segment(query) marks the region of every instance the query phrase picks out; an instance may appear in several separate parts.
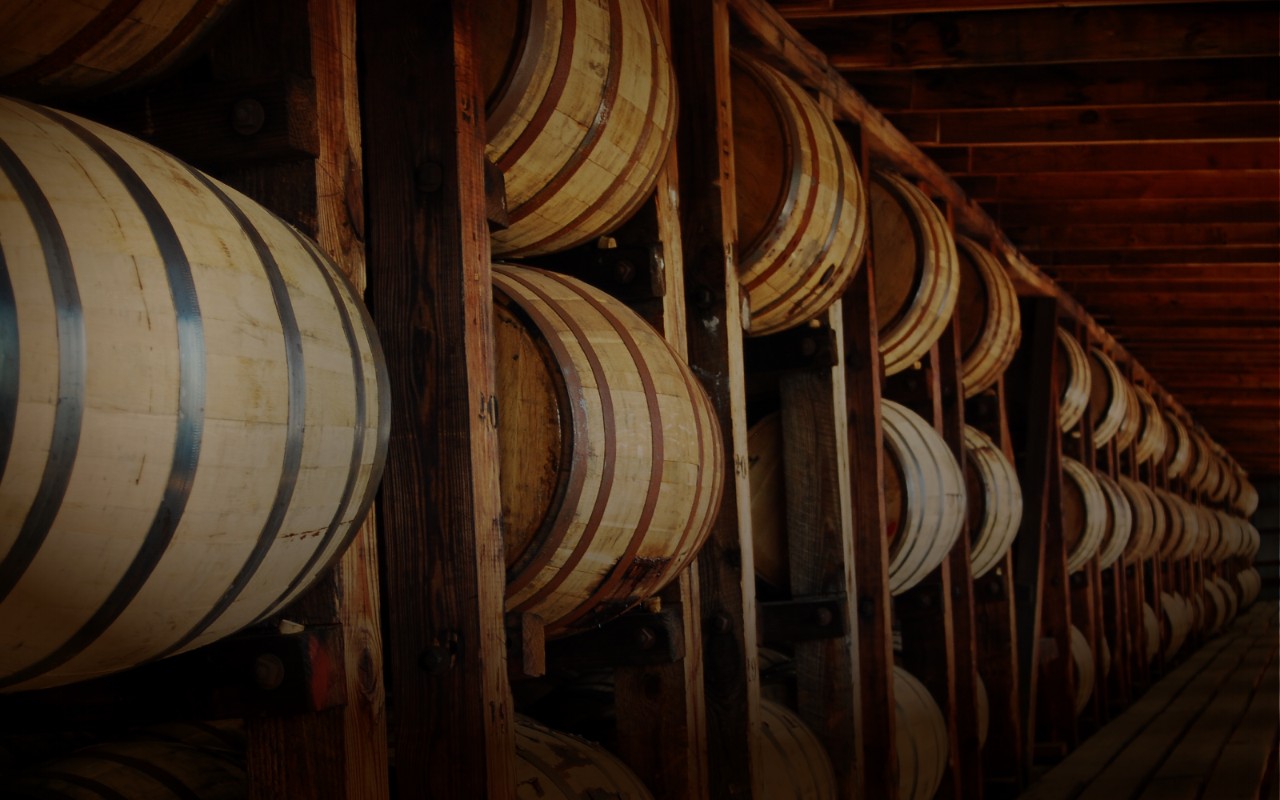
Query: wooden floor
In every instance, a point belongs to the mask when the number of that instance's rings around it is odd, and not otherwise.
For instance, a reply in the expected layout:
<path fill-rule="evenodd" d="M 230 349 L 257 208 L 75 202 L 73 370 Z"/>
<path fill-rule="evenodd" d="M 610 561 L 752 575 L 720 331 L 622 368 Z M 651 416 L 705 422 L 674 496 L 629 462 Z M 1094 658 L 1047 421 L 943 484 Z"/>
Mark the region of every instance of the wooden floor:
<path fill-rule="evenodd" d="M 1280 715 L 1277 613 L 1275 603 L 1260 601 L 1236 620 L 1226 632 L 1208 643 L 1156 684 L 1129 709 L 1091 737 L 1059 765 L 1050 770 L 1022 796 L 1023 800 L 1132 800 L 1244 800 L 1280 798 L 1280 787 L 1275 775 Z"/>

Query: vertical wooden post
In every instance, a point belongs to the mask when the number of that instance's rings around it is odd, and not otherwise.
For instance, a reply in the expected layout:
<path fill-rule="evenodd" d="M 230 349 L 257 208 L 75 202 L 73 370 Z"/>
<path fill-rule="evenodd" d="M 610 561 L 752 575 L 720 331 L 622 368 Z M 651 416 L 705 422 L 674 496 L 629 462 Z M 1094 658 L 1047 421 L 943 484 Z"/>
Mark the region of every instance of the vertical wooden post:
<path fill-rule="evenodd" d="M 1018 646 L 1014 603 L 1013 552 L 1012 547 L 999 564 L 974 584 L 975 638 L 979 661 L 979 671 L 986 685 L 989 704 L 989 734 L 983 757 L 986 797 L 1009 798 L 1017 795 L 1024 786 L 1024 745 L 1019 693 Z M 1000 377 L 993 390 L 969 401 L 966 418 L 974 425 L 990 435 L 1008 459 L 1016 466 L 1006 410 L 1004 378 Z"/>
<path fill-rule="evenodd" d="M 365 0 L 360 1 L 370 253 L 370 296 L 392 379 L 393 429 L 382 497 L 386 590 L 396 601 L 388 604 L 389 675 L 395 701 L 396 797 L 513 798 L 515 789 L 513 719 L 506 669 L 503 616 L 505 582 L 497 466 L 489 239 L 484 182 L 484 113 L 473 58 L 473 22 L 469 4 L 459 1 Z"/>
<path fill-rule="evenodd" d="M 783 376 L 780 383 L 786 471 L 787 526 L 792 596 L 837 595 L 844 597 L 844 616 L 849 625 L 845 637 L 795 644 L 799 713 L 823 741 L 835 769 L 841 799 L 850 800 L 860 797 L 855 757 L 858 740 L 853 710 L 858 679 L 855 657 L 856 586 L 853 572 L 855 547 L 851 500 L 853 482 L 850 465 L 843 336 L 836 336 L 836 365 L 826 372 L 794 372 Z M 827 319 L 833 331 L 844 330 L 842 301 L 838 301 L 828 310 Z"/>
<path fill-rule="evenodd" d="M 756 767 L 760 732 L 754 571 L 751 542 L 742 330 L 742 302 L 736 268 L 737 227 L 729 72 L 729 21 L 727 0 L 686 0 L 672 5 L 673 56 L 681 90 L 679 148 L 683 237 L 689 314 L 688 329 L 689 362 L 706 387 L 720 422 L 728 463 L 733 465 L 732 480 L 726 481 L 720 513 L 698 561 L 703 631 L 702 645 L 707 719 L 707 757 L 709 797 L 759 797 Z"/>
<path fill-rule="evenodd" d="M 869 243 L 864 267 L 856 274 L 843 300 L 843 332 L 850 445 L 854 539 L 853 565 L 857 615 L 851 641 L 859 678 L 853 709 L 858 746 L 855 765 L 861 786 L 860 797 L 894 800 L 899 796 L 896 769 L 896 723 L 893 681 L 892 609 L 888 582 L 888 546 L 885 523 L 883 437 L 880 402 L 884 363 L 880 354 L 874 285 L 874 251 Z M 871 165 L 866 141 L 859 129 L 845 128 L 869 190 Z"/>
<path fill-rule="evenodd" d="M 1023 338 L 1015 364 L 1018 373 L 1005 375 L 1011 402 L 1024 423 L 1020 432 L 1018 470 L 1024 497 L 1024 514 L 1016 545 L 1014 570 L 1022 717 L 1029 755 L 1033 752 L 1037 727 L 1037 692 L 1041 678 L 1039 666 L 1041 655 L 1041 611 L 1046 602 L 1044 594 L 1047 529 L 1053 516 L 1060 517 L 1056 481 L 1059 471 L 1057 457 L 1059 389 L 1056 374 L 1058 306 L 1052 297 L 1030 297 L 1022 301 Z"/>

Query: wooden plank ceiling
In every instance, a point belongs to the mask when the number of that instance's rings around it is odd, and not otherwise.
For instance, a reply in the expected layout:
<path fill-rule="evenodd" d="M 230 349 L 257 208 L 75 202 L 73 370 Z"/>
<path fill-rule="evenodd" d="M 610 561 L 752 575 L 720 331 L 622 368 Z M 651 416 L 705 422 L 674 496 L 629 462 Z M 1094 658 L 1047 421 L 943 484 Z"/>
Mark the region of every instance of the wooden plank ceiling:
<path fill-rule="evenodd" d="M 1148 0 L 770 0 L 782 15 L 825 54 L 844 77 L 983 206 L 1022 252 L 1075 296 L 1255 478 L 1280 474 L 1280 104 L 1280 5 L 1274 0 L 1251 2 L 1152 2 Z"/>

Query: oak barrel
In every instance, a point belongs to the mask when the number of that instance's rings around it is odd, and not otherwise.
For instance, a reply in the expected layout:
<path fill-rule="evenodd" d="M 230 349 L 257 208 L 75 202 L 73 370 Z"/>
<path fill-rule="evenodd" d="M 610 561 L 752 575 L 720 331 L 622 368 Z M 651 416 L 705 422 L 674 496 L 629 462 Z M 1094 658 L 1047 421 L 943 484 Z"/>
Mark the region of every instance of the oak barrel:
<path fill-rule="evenodd" d="M 101 800 L 105 798 L 127 798 L 131 800 L 241 800 L 249 796 L 249 783 L 243 749 L 221 745 L 144 738 L 135 740 L 112 741 L 94 745 L 30 766 L 3 787 L 6 800 Z"/>
<path fill-rule="evenodd" d="M 1092 374 L 1089 361 L 1082 347 L 1073 335 L 1059 327 L 1057 334 L 1058 349 L 1056 361 L 1056 371 L 1060 389 L 1059 406 L 1059 423 L 1062 431 L 1069 431 L 1076 426 L 1088 407 L 1092 389 Z"/>
<path fill-rule="evenodd" d="M 829 757 L 822 743 L 797 714 L 779 703 L 762 699 L 760 708 L 761 712 L 760 781 L 765 791 L 763 796 L 775 800 L 837 800 L 838 791 L 835 774 Z"/>
<path fill-rule="evenodd" d="M 1095 667 L 1092 649 L 1082 631 L 1074 625 L 1070 625 L 1070 650 L 1074 667 L 1075 685 L 1075 692 L 1073 704 L 1074 710 L 1077 715 L 1081 714 L 1088 705 L 1089 700 L 1093 693 L 1095 678 Z"/>
<path fill-rule="evenodd" d="M 1241 488 L 1237 495 L 1235 502 L 1235 506 L 1240 513 L 1247 518 L 1252 516 L 1257 510 L 1259 502 L 1259 495 L 1255 486 L 1245 477 L 1241 477 Z"/>
<path fill-rule="evenodd" d="M 1240 590 L 1239 597 L 1239 604 L 1241 609 L 1248 607 L 1256 600 L 1261 588 L 1261 582 L 1260 575 L 1255 568 L 1249 567 L 1239 572 L 1236 576 L 1236 581 Z"/>
<path fill-rule="evenodd" d="M 487 157 L 504 175 L 509 227 L 492 234 L 493 253 L 506 256 L 533 255 L 562 250 L 593 240 L 628 219 L 652 191 L 674 136 L 678 102 L 673 70 L 661 31 L 645 0 L 479 0 L 475 5 L 477 64 L 482 90 L 486 92 Z"/>
<path fill-rule="evenodd" d="M 102 91 L 127 85 L 162 73 L 216 22 L 233 0 L 13 0 L 0 4 L 0 91 L 31 97 L 49 97 L 89 89 Z"/>
<path fill-rule="evenodd" d="M 538 614 L 550 636 L 590 628 L 657 593 L 687 565 L 706 538 L 719 505 L 725 467 L 721 434 L 706 392 L 676 351 L 651 327 L 619 301 L 575 279 L 546 271 L 495 263 L 493 268 L 500 474 L 506 554 L 508 610 Z"/>
<path fill-rule="evenodd" d="M 1201 537 L 1196 554 L 1200 557 L 1206 559 L 1211 559 L 1213 555 L 1221 545 L 1223 537 L 1221 521 L 1213 510 L 1198 504 L 1198 509 Z"/>
<path fill-rule="evenodd" d="M 308 240 L 249 199 L 146 144 L 69 114 L 0 99 L 0 256 L 4 263 L 0 339 L 17 346 L 0 363 L 0 429 L 7 458 L 0 488 L 0 690 L 36 688 L 96 676 L 204 644 L 244 627 L 288 603 L 341 554 L 371 504 L 385 458 L 390 410 L 385 365 L 368 315 L 340 271 Z"/>
<path fill-rule="evenodd" d="M 1127 382 L 1111 358 L 1098 348 L 1092 348 L 1090 353 L 1091 389 L 1088 407 L 1093 426 L 1093 440 L 1095 447 L 1102 447 L 1116 436 L 1129 411 L 1130 394 Z"/>
<path fill-rule="evenodd" d="M 955 236 L 959 273 L 959 285 L 955 311 L 958 321 L 962 384 L 965 397 L 972 397 L 991 387 L 1007 369 L 1021 340 L 1021 321 L 1018 300 L 1013 282 L 995 256 L 986 248 L 965 236 Z"/>
<path fill-rule="evenodd" d="M 1064 456 L 1062 460 L 1062 484 L 1061 489 L 1062 533 L 1067 549 L 1067 569 L 1069 573 L 1080 571 L 1097 553 L 1105 535 L 1108 518 L 1108 500 L 1093 473 L 1080 462 Z"/>
<path fill-rule="evenodd" d="M 1172 480 L 1182 477 L 1186 473 L 1191 461 L 1193 449 L 1188 430 L 1179 418 L 1173 414 L 1165 414 L 1165 420 L 1167 424 L 1169 441 L 1167 448 L 1169 459 L 1166 468 L 1167 477 Z"/>
<path fill-rule="evenodd" d="M 1123 555 L 1133 530 L 1133 512 L 1124 492 L 1116 481 L 1104 473 L 1095 471 L 1094 475 L 1106 499 L 1107 520 L 1102 542 L 1099 548 L 1099 568 L 1105 569 L 1113 565 Z"/>
<path fill-rule="evenodd" d="M 517 716 L 515 729 L 517 800 L 581 800 L 585 798 L 599 798 L 611 800 L 653 800 L 653 796 L 641 781 L 622 761 L 599 745 L 569 734 L 553 730 L 523 716 Z"/>
<path fill-rule="evenodd" d="M 1182 510 L 1175 497 L 1164 489 L 1157 488 L 1152 491 L 1164 510 L 1166 525 L 1157 555 L 1165 559 L 1173 558 L 1175 551 L 1181 547 L 1185 533 L 1185 528 Z"/>
<path fill-rule="evenodd" d="M 1213 578 L 1212 582 L 1220 591 L 1225 604 L 1223 621 L 1221 627 L 1224 628 L 1234 620 L 1239 610 L 1239 604 L 1236 589 L 1220 575 Z M 1206 586 L 1210 583 L 1206 580 Z"/>
<path fill-rule="evenodd" d="M 940 336 L 950 321 L 956 302 L 959 286 L 959 265 L 954 239 L 945 218 L 926 194 L 902 176 L 884 171 L 874 171 L 870 191 L 872 243 L 874 253 L 876 309 L 885 374 L 890 375 L 903 371 L 921 359 Z"/>
<path fill-rule="evenodd" d="M 732 57 L 731 78 L 735 170 L 739 176 L 736 199 L 740 249 L 737 272 L 749 305 L 744 325 L 750 335 L 768 334 L 802 324 L 824 312 L 845 290 L 861 263 L 867 240 L 866 195 L 853 154 L 832 120 L 802 87 L 776 69 L 741 51 Z"/>
<path fill-rule="evenodd" d="M 1126 396 L 1126 409 L 1114 439 L 1116 448 L 1122 452 L 1134 444 L 1136 456 L 1136 442 L 1141 431 L 1142 421 L 1142 411 L 1136 386 L 1126 378 L 1121 385 L 1122 389 Z"/>
<path fill-rule="evenodd" d="M 1180 516 L 1181 538 L 1177 546 L 1172 550 L 1171 557 L 1175 559 L 1180 559 L 1190 557 L 1199 545 L 1201 537 L 1200 524 L 1200 516 L 1189 502 L 1177 495 L 1166 493 L 1168 497 L 1176 508 L 1176 513 Z"/>
<path fill-rule="evenodd" d="M 916 678 L 905 670 L 895 665 L 893 669 L 896 731 L 895 738 L 897 756 L 898 800 L 929 800 L 934 797 L 941 783 L 949 756 L 949 743 L 946 721 L 938 705 L 925 686 Z"/>
<path fill-rule="evenodd" d="M 1166 630 L 1163 654 L 1166 661 L 1172 659 L 1181 648 L 1191 631 L 1192 617 L 1192 610 L 1189 604 L 1183 596 L 1162 591 L 1160 599 Z"/>
<path fill-rule="evenodd" d="M 966 463 L 965 468 L 967 508 L 971 545 L 971 569 L 974 580 L 981 577 L 1002 560 L 1012 545 L 1021 524 L 1023 503 L 1021 490 L 1016 471 L 1001 449 L 986 434 L 971 426 L 965 426 Z"/>
<path fill-rule="evenodd" d="M 1145 485 L 1123 475 L 1118 478 L 1118 482 L 1132 510 L 1133 525 L 1129 542 L 1123 553 L 1132 560 L 1139 560 L 1150 558 L 1158 551 L 1165 524 L 1163 504 L 1159 503 L 1151 489 Z"/>
<path fill-rule="evenodd" d="M 1194 427 L 1188 428 L 1191 450 L 1191 458 L 1187 474 L 1185 476 L 1186 483 L 1193 490 L 1203 492 L 1207 491 L 1213 459 L 1208 444 L 1207 437 Z"/>
<path fill-rule="evenodd" d="M 884 434 L 886 522 L 890 539 L 889 554 L 889 587 L 893 595 L 907 591 L 930 573 L 947 557 L 963 526 L 966 513 L 966 494 L 964 477 L 947 444 L 932 426 L 914 412 L 892 401 L 882 399 L 882 417 Z"/>
<path fill-rule="evenodd" d="M 1141 386 L 1134 384 L 1133 389 L 1139 402 L 1141 421 L 1135 451 L 1137 462 L 1142 463 L 1152 460 L 1158 463 L 1163 461 L 1168 445 L 1169 432 L 1163 415 L 1151 394 Z"/>

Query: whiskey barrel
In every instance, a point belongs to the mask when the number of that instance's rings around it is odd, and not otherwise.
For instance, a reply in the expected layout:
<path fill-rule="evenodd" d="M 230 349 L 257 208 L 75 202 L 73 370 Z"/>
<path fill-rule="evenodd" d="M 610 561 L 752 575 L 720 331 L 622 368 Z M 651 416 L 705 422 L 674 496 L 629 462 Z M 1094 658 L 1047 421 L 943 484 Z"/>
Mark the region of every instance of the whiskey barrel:
<path fill-rule="evenodd" d="M 1125 476 L 1119 476 L 1118 482 L 1132 510 L 1133 526 L 1129 542 L 1124 551 L 1125 556 L 1132 560 L 1141 560 L 1151 557 L 1158 550 L 1164 525 L 1162 504 L 1158 503 L 1153 493 L 1147 486 Z"/>
<path fill-rule="evenodd" d="M 1200 544 L 1201 537 L 1200 524 L 1200 516 L 1192 505 L 1184 499 L 1169 492 L 1167 498 L 1171 498 L 1177 513 L 1180 517 L 1181 537 L 1180 541 L 1170 556 L 1175 559 L 1181 559 L 1190 557 Z"/>
<path fill-rule="evenodd" d="M 953 546 L 963 526 L 966 512 L 966 497 L 964 477 L 952 453 L 938 432 L 918 415 L 893 401 L 882 400 L 882 417 L 884 433 L 886 518 L 890 540 L 889 553 L 889 583 L 891 594 L 898 595 L 910 589 L 941 564 Z"/>
<path fill-rule="evenodd" d="M 1261 582 L 1260 575 L 1255 568 L 1249 567 L 1239 572 L 1236 576 L 1236 580 L 1239 590 L 1239 605 L 1241 609 L 1247 608 L 1256 600 L 1261 588 Z"/>
<path fill-rule="evenodd" d="M 1256 488 L 1246 477 L 1242 477 L 1241 482 L 1241 488 L 1236 497 L 1235 504 L 1238 511 L 1246 518 L 1251 517 L 1257 510 L 1259 502 L 1259 496 Z"/>
<path fill-rule="evenodd" d="M 1186 473 L 1191 461 L 1193 445 L 1190 440 L 1190 435 L 1186 427 L 1176 415 L 1166 414 L 1164 418 L 1167 424 L 1169 441 L 1167 449 L 1169 459 L 1166 470 L 1168 478 L 1172 480 L 1181 477 Z"/>
<path fill-rule="evenodd" d="M 1158 488 L 1153 491 L 1164 512 L 1166 521 L 1165 530 L 1157 555 L 1165 559 L 1173 559 L 1175 551 L 1181 547 L 1185 533 L 1185 529 L 1182 511 L 1174 495 L 1162 489 Z"/>
<path fill-rule="evenodd" d="M 1141 416 L 1141 422 L 1134 453 L 1139 464 L 1153 460 L 1158 463 L 1163 461 L 1168 445 L 1169 432 L 1163 415 L 1151 394 L 1144 387 L 1134 384 L 1133 389 L 1138 399 Z"/>
<path fill-rule="evenodd" d="M 506 554 L 508 610 L 539 614 L 550 636 L 590 628 L 657 593 L 687 565 L 706 538 L 718 508 L 725 472 L 722 439 L 709 399 L 685 362 L 654 329 L 619 301 L 575 279 L 540 270 L 495 263 L 493 268 L 500 474 Z"/>
<path fill-rule="evenodd" d="M 903 371 L 919 361 L 941 335 L 950 321 L 956 303 L 959 280 L 959 266 L 954 239 L 943 215 L 926 194 L 902 176 L 884 171 L 874 171 L 870 189 L 872 241 L 874 253 L 876 309 L 885 374 L 890 375 Z"/>
<path fill-rule="evenodd" d="M 766 583 L 777 588 L 786 590 L 790 587 L 789 554 L 786 532 L 785 476 L 783 470 L 783 444 L 781 414 L 777 412 L 764 416 L 748 429 L 748 452 L 754 571 L 756 575 Z"/>
<path fill-rule="evenodd" d="M 1193 427 L 1188 429 L 1191 446 L 1191 460 L 1185 479 L 1188 486 L 1193 490 L 1203 492 L 1207 491 L 1212 459 L 1207 439 L 1202 432 Z"/>
<path fill-rule="evenodd" d="M 1214 511 L 1203 506 L 1197 506 L 1200 524 L 1199 528 L 1202 535 L 1197 555 L 1204 559 L 1211 559 L 1221 545 L 1223 537 L 1223 532 L 1221 522 Z"/>
<path fill-rule="evenodd" d="M 1244 557 L 1252 561 L 1260 549 L 1260 534 L 1257 528 L 1250 522 L 1246 520 L 1244 524 L 1246 531 L 1248 540 L 1244 554 L 1243 552 Z"/>
<path fill-rule="evenodd" d="M 50 97 L 90 89 L 99 92 L 128 85 L 163 72 L 215 23 L 233 0 L 15 0 L 0 5 L 0 91 L 28 97 Z"/>
<path fill-rule="evenodd" d="M 1094 475 L 1106 499 L 1107 520 L 1102 542 L 1099 548 L 1099 567 L 1105 569 L 1113 565 L 1123 554 L 1131 536 L 1134 522 L 1132 509 L 1120 485 L 1110 477 L 1100 472 L 1095 471 Z"/>
<path fill-rule="evenodd" d="M 861 263 L 867 240 L 866 196 L 853 153 L 833 122 L 802 87 L 776 69 L 745 53 L 735 52 L 731 64 L 731 79 L 735 169 L 744 179 L 737 182 L 737 212 L 740 248 L 738 276 L 748 301 L 747 332 L 752 335 L 772 333 L 801 324 L 823 313 L 845 290 Z"/>
<path fill-rule="evenodd" d="M 1161 637 L 1160 621 L 1150 603 L 1143 602 L 1143 628 L 1145 640 L 1145 654 L 1147 662 L 1152 662 L 1160 651 Z"/>
<path fill-rule="evenodd" d="M 385 460 L 390 389 L 374 329 L 356 293 L 318 247 L 249 199 L 146 144 L 74 116 L 17 101 L 0 100 L 0 239 L 4 263 L 0 338 L 18 346 L 0 365 L 0 423 L 7 457 L 0 488 L 0 690 L 31 689 L 92 677 L 205 644 L 252 623 L 296 598 L 341 553 L 369 509 Z"/>
<path fill-rule="evenodd" d="M 678 102 L 673 71 L 661 32 L 645 0 L 479 0 L 475 5 L 477 69 L 486 98 L 487 157 L 504 175 L 509 227 L 492 235 L 493 253 L 505 256 L 544 254 L 588 242 L 609 231 L 631 216 L 652 190 L 674 137 Z"/>
<path fill-rule="evenodd" d="M 1097 554 L 1106 530 L 1108 510 L 1108 501 L 1101 487 L 1091 471 L 1078 461 L 1064 456 L 1062 460 L 1062 485 L 1061 489 L 1062 533 L 1067 549 L 1067 569 L 1070 574 L 1079 571 Z"/>
<path fill-rule="evenodd" d="M 1075 683 L 1074 710 L 1077 715 L 1081 714 L 1087 706 L 1094 689 L 1095 669 L 1093 653 L 1083 632 L 1073 624 L 1070 628 L 1070 648 L 1074 670 Z"/>
<path fill-rule="evenodd" d="M 1095 447 L 1102 447 L 1116 436 L 1129 410 L 1130 395 L 1127 382 L 1111 358 L 1098 348 L 1092 348 L 1090 353 L 1091 389 L 1088 407 L 1093 426 L 1093 440 Z"/>
<path fill-rule="evenodd" d="M 778 703 L 761 699 L 761 712 L 760 781 L 765 791 L 763 796 L 775 800 L 836 800 L 839 791 L 829 756 L 818 738 L 793 711 Z"/>
<path fill-rule="evenodd" d="M 955 238 L 958 259 L 959 283 L 956 310 L 961 360 L 961 377 L 965 397 L 975 396 L 993 385 L 1009 366 L 1021 340 L 1021 324 L 1019 304 L 1012 281 L 996 257 L 986 248 L 963 235 Z"/>
<path fill-rule="evenodd" d="M 1075 427 L 1087 409 L 1092 390 L 1092 373 L 1088 359 L 1083 348 L 1072 334 L 1060 328 L 1057 332 L 1058 351 L 1056 361 L 1056 373 L 1060 389 L 1059 408 L 1059 423 L 1062 431 L 1066 432 Z"/>
<path fill-rule="evenodd" d="M 971 569 L 974 580 L 984 575 L 1004 558 L 1016 537 L 1022 518 L 1022 495 L 1016 472 L 1009 460 L 990 438 L 973 426 L 965 426 L 966 464 L 965 469 L 967 509 L 971 544 Z"/>
<path fill-rule="evenodd" d="M 1141 430 L 1142 418 L 1142 411 L 1139 398 L 1134 384 L 1125 379 L 1120 386 L 1126 395 L 1126 410 L 1114 439 L 1116 448 L 1122 452 L 1126 450 L 1135 443 Z"/>
<path fill-rule="evenodd" d="M 1224 561 L 1233 556 L 1243 549 L 1245 533 L 1241 527 L 1237 525 L 1237 519 L 1220 511 L 1211 511 L 1218 523 L 1218 528 L 1221 533 L 1217 547 L 1208 554 L 1208 559 L 1219 562 Z"/>
<path fill-rule="evenodd" d="M 132 800 L 239 800 L 249 795 L 249 784 L 243 751 L 223 746 L 151 739 L 113 741 L 94 745 L 28 767 L 6 785 L 4 797 L 10 800 L 97 800 L 101 798 L 126 798 Z"/>
<path fill-rule="evenodd" d="M 1235 588 L 1221 576 L 1212 578 L 1212 583 L 1220 590 L 1222 599 L 1224 603 L 1224 618 L 1221 626 L 1222 630 L 1235 619 L 1239 611 L 1238 597 Z"/>
<path fill-rule="evenodd" d="M 1192 611 L 1188 602 L 1180 595 L 1162 592 L 1160 598 L 1165 624 L 1164 648 L 1163 653 L 1166 661 L 1172 659 L 1181 648 L 1191 631 Z"/>
<path fill-rule="evenodd" d="M 515 730 L 516 764 L 516 786 L 515 797 L 519 800 L 580 800 L 584 798 L 617 798 L 621 800 L 653 800 L 653 796 L 636 775 L 616 757 L 600 746 L 575 736 L 553 730 L 523 716 L 517 716 Z"/>
<path fill-rule="evenodd" d="M 949 742 L 945 718 L 936 702 L 924 685 L 901 667 L 895 666 L 893 670 L 895 707 L 898 793 L 899 800 L 929 800 L 934 797 L 941 783 L 949 755 Z"/>

